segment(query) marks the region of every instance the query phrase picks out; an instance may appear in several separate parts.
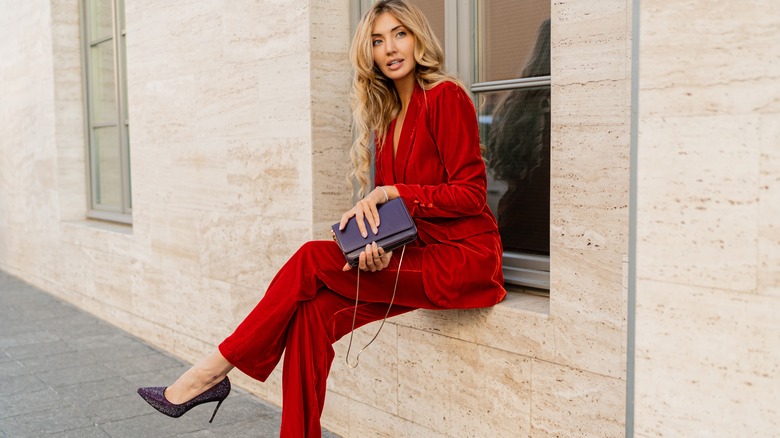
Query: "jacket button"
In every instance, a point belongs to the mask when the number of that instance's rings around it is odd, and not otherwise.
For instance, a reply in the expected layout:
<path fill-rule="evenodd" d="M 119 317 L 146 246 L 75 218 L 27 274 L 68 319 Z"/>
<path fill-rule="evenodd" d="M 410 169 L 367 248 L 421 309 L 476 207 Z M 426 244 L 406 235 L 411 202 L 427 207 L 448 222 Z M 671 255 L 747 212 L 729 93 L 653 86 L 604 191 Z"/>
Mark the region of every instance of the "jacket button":
<path fill-rule="evenodd" d="M 433 204 L 428 204 L 428 208 L 433 208 Z"/>

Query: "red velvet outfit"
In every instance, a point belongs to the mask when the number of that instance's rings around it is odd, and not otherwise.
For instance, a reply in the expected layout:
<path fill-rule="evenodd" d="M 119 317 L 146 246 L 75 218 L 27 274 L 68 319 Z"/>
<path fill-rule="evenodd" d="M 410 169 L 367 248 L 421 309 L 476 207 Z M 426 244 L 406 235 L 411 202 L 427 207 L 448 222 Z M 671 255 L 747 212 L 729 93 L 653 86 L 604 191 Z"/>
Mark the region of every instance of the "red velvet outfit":
<path fill-rule="evenodd" d="M 395 157 L 391 146 L 395 121 L 391 125 L 384 146 L 376 160 L 376 185 L 395 185 L 418 226 L 418 240 L 406 248 L 391 316 L 419 308 L 440 309 L 487 307 L 501 301 L 505 295 L 501 265 L 501 244 L 495 221 L 487 206 L 485 166 L 481 157 L 475 110 L 469 96 L 457 85 L 447 81 L 427 91 L 416 87 L 409 105 Z M 280 270 L 255 308 L 239 326 L 219 347 L 220 352 L 232 364 L 253 378 L 264 381 L 276 366 L 284 351 L 282 437 L 321 437 L 320 418 L 324 404 L 327 378 L 334 355 L 332 344 L 350 331 L 355 303 L 356 270 L 342 272 L 346 259 L 333 241 L 314 241 L 305 244 Z M 388 267 L 381 272 L 361 272 L 357 327 L 384 317 L 398 268 L 400 250 L 396 250 Z"/>

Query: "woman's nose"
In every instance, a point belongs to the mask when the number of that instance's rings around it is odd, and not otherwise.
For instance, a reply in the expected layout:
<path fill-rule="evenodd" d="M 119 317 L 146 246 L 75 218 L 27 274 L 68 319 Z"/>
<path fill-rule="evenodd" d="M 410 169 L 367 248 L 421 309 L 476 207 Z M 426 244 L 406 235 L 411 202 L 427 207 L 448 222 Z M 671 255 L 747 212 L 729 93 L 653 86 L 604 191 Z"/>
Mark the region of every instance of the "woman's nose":
<path fill-rule="evenodd" d="M 385 45 L 386 53 L 388 54 L 392 54 L 396 52 L 396 50 L 393 42 L 391 41 L 393 40 L 388 40 Z"/>

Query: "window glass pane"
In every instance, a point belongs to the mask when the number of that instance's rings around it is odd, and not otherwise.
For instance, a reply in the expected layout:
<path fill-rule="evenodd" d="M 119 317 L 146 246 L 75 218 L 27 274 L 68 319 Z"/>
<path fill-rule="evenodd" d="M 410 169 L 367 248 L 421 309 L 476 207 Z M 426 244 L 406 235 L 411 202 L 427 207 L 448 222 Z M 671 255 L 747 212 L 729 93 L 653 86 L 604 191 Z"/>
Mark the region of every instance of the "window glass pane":
<path fill-rule="evenodd" d="M 443 50 L 445 50 L 445 21 L 444 0 L 412 0 L 411 3 L 415 4 L 424 14 L 428 20 Z"/>
<path fill-rule="evenodd" d="M 112 0 L 90 0 L 89 4 L 90 20 L 90 36 L 92 41 L 112 35 Z"/>
<path fill-rule="evenodd" d="M 550 185 L 550 87 L 545 86 L 479 94 L 479 114 L 481 143 L 485 145 L 488 171 L 488 202 L 498 221 L 504 250 L 549 255 L 549 226 L 550 220 L 549 207 Z"/>
<path fill-rule="evenodd" d="M 526 77 L 549 75 L 549 34 L 550 0 L 482 0 L 477 3 L 477 36 L 476 53 L 477 57 L 476 82 L 485 82 Z M 544 59 L 534 59 L 534 54 L 544 56 Z"/>
<path fill-rule="evenodd" d="M 92 71 L 93 123 L 116 122 L 117 114 L 116 101 L 113 40 L 108 40 L 92 47 Z"/>
<path fill-rule="evenodd" d="M 93 187 L 96 203 L 104 208 L 121 211 L 122 206 L 121 159 L 118 128 L 114 126 L 93 129 L 93 152 L 95 156 L 95 181 L 93 181 Z"/>

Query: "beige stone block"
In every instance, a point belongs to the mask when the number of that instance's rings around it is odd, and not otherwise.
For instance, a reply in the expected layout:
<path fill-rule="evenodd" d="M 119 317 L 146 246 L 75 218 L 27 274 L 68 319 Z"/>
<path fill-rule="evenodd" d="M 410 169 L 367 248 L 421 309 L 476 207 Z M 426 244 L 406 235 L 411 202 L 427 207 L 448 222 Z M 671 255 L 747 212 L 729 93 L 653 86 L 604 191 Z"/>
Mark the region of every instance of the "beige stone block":
<path fill-rule="evenodd" d="M 310 29 L 310 21 L 313 17 L 311 2 L 288 2 L 276 0 L 265 0 L 258 2 L 235 2 L 228 8 L 220 7 L 220 44 L 224 46 L 225 61 L 238 63 L 263 59 L 273 59 L 281 54 L 304 53 L 310 49 L 312 37 Z"/>
<path fill-rule="evenodd" d="M 350 8 L 348 3 L 341 0 L 317 0 L 309 2 L 311 9 L 309 20 L 310 20 L 310 48 L 312 52 L 332 52 L 347 53 L 351 42 L 350 23 Z"/>
<path fill-rule="evenodd" d="M 569 142 L 562 143 L 555 140 L 555 136 L 560 130 L 573 126 L 612 133 L 615 126 L 622 126 L 625 131 L 629 131 L 630 113 L 627 79 L 618 79 L 580 83 L 564 84 L 553 83 L 551 93 L 551 111 L 554 115 L 552 119 L 553 145 L 574 146 Z M 628 135 L 623 143 L 628 150 Z M 576 150 L 583 159 L 582 148 Z"/>
<path fill-rule="evenodd" d="M 349 167 L 349 150 L 352 142 L 351 131 L 351 112 L 349 100 L 343 97 L 349 94 L 351 82 L 349 63 L 346 52 L 314 52 L 311 59 L 312 139 L 312 207 L 314 226 L 314 234 L 316 238 L 330 238 L 329 230 L 331 224 L 335 223 L 345 211 L 352 207 L 352 187 L 346 183 L 345 176 Z"/>
<path fill-rule="evenodd" d="M 271 219 L 255 216 L 232 216 L 228 213 L 209 214 L 200 225 L 199 240 L 200 267 L 204 276 L 234 284 L 252 290 L 255 297 L 262 297 L 270 281 L 287 261 L 299 248 L 310 233 L 310 224 L 291 220 L 284 223 Z"/>
<path fill-rule="evenodd" d="M 398 416 L 412 422 L 441 433 L 448 433 L 453 423 L 453 392 L 451 376 L 448 371 L 453 349 L 454 339 L 423 331 L 404 327 L 398 327 L 399 340 L 398 347 Z"/>
<path fill-rule="evenodd" d="M 555 354 L 554 328 L 549 315 L 550 298 L 519 293 L 510 293 L 504 301 L 490 308 L 459 311 L 459 339 L 529 357 L 535 357 L 553 361 Z"/>
<path fill-rule="evenodd" d="M 196 139 L 196 126 L 194 122 L 198 115 L 198 77 L 190 71 L 168 78 L 157 76 L 155 66 L 148 67 L 150 71 L 145 71 L 139 67 L 128 70 L 128 100 L 129 134 L 132 144 L 132 171 L 137 172 L 136 168 L 157 163 L 156 169 L 160 163 L 156 161 L 160 155 L 172 151 L 170 143 L 193 144 Z M 143 57 L 144 61 L 150 57 Z M 137 183 L 134 179 L 133 184 Z"/>
<path fill-rule="evenodd" d="M 257 62 L 255 69 L 258 80 L 260 93 L 257 97 L 259 105 L 259 110 L 254 116 L 263 127 L 257 138 L 310 138 L 311 132 L 311 98 L 310 57 L 308 53 L 300 54 L 288 54 L 271 59 Z M 310 171 L 304 175 L 310 175 Z"/>
<path fill-rule="evenodd" d="M 321 418 L 321 423 L 322 427 L 342 437 L 348 437 L 350 425 L 350 405 L 351 401 L 348 396 L 340 394 L 329 389 L 326 393 L 325 404 Z"/>
<path fill-rule="evenodd" d="M 639 126 L 638 215 L 637 277 L 751 292 L 756 290 L 758 223 L 756 217 L 759 193 L 759 137 L 756 117 L 710 116 L 655 119 L 643 119 Z"/>
<path fill-rule="evenodd" d="M 637 432 L 654 436 L 773 436 L 780 427 L 780 388 L 777 383 L 780 379 L 780 323 L 775 312 L 779 304 L 777 297 L 755 295 L 648 280 L 639 280 L 637 284 L 635 395 L 635 426 Z"/>
<path fill-rule="evenodd" d="M 591 1 L 576 2 L 553 2 L 551 14 L 552 18 L 552 63 L 553 79 L 556 84 L 588 84 L 598 81 L 618 81 L 628 79 L 629 69 L 626 63 L 626 53 L 630 46 L 630 17 L 627 13 L 627 2 L 623 0 Z"/>
<path fill-rule="evenodd" d="M 185 289 L 172 292 L 179 296 L 179 302 L 176 308 L 175 316 L 176 330 L 189 334 L 208 344 L 216 346 L 227 336 L 232 332 L 232 309 L 230 299 L 232 285 L 221 281 L 191 276 L 186 276 L 182 285 Z"/>
<path fill-rule="evenodd" d="M 780 147 L 780 116 L 774 115 L 760 117 L 760 181 L 758 223 L 758 257 L 759 261 L 758 274 L 758 293 L 776 296 L 780 296 Z"/>
<path fill-rule="evenodd" d="M 141 318 L 151 321 L 174 332 L 180 330 L 177 326 L 176 315 L 171 313 L 171 309 L 177 309 L 183 300 L 192 299 L 197 296 L 197 285 L 195 280 L 191 275 L 177 270 L 161 267 L 157 264 L 138 261 L 133 266 L 133 273 L 131 277 L 132 291 L 132 305 L 129 311 Z"/>
<path fill-rule="evenodd" d="M 226 44 L 222 36 L 222 16 L 225 9 L 223 5 L 213 2 L 200 2 L 189 0 L 182 0 L 160 4 L 150 1 L 128 2 L 125 7 L 127 34 L 127 45 L 128 71 L 132 68 L 142 70 L 148 73 L 156 72 L 159 77 L 167 78 L 211 68 L 215 63 L 223 58 L 223 48 Z"/>
<path fill-rule="evenodd" d="M 716 4 L 704 1 L 680 2 L 656 1 L 642 6 L 640 27 L 641 55 L 641 114 L 668 117 L 713 114 L 742 114 L 779 112 L 780 104 L 777 94 L 767 91 L 776 89 L 780 48 L 774 41 L 780 18 L 775 14 L 768 14 L 767 9 L 771 3 L 763 2 L 735 3 L 720 2 Z M 672 27 L 678 31 L 669 32 Z"/>
<path fill-rule="evenodd" d="M 282 366 L 284 358 L 284 354 L 279 362 L 278 366 L 274 370 L 268 378 L 265 383 L 267 387 L 267 400 L 268 400 L 278 406 L 282 406 Z"/>
<path fill-rule="evenodd" d="M 451 337 L 459 337 L 459 328 L 458 311 L 454 310 L 430 310 L 420 309 L 394 317 L 392 321 L 400 326 L 412 328 Z"/>
<path fill-rule="evenodd" d="M 596 249 L 614 252 L 626 252 L 628 243 L 629 135 L 629 125 L 609 126 L 583 126 L 559 127 L 553 133 L 551 181 L 551 248 L 560 247 L 582 249 Z M 583 150 L 589 151 L 584 155 Z"/>
<path fill-rule="evenodd" d="M 406 327 L 399 327 L 398 364 L 398 416 L 410 422 L 449 436 L 513 436 L 527 434 L 529 430 L 530 376 L 530 359 L 519 355 Z"/>
<path fill-rule="evenodd" d="M 626 370 L 627 297 L 624 285 L 624 254 L 603 251 L 554 248 L 551 258 L 551 293 L 550 314 L 555 330 L 554 342 L 556 358 L 554 362 L 623 380 Z"/>
<path fill-rule="evenodd" d="M 595 125 L 612 126 L 628 124 L 630 113 L 629 72 L 630 29 L 626 1 L 610 0 L 605 2 L 585 1 L 570 3 L 552 2 L 552 56 L 551 60 L 552 76 L 552 98 L 553 126 L 554 138 L 560 126 L 580 126 L 591 127 Z M 562 143 L 553 141 L 557 145 Z"/>
<path fill-rule="evenodd" d="M 455 437 L 507 437 L 528 436 L 530 432 L 531 392 L 531 359 L 515 354 L 462 341 L 453 341 L 451 354 L 446 374 L 450 376 L 451 421 L 446 433 Z"/>
<path fill-rule="evenodd" d="M 159 205 L 157 209 L 149 213 L 151 224 L 148 237 L 150 243 L 149 252 L 146 256 L 148 261 L 156 264 L 159 268 L 173 270 L 184 270 L 191 273 L 198 273 L 200 260 L 199 245 L 197 238 L 197 219 L 192 217 L 192 211 L 181 205 Z"/>
<path fill-rule="evenodd" d="M 312 208 L 309 203 L 313 191 L 311 175 L 311 140 L 293 136 L 274 139 L 229 139 L 226 157 L 227 187 L 226 208 L 238 215 L 255 216 L 268 220 L 275 219 L 286 221 L 292 219 L 312 223 Z M 306 240 L 311 239 L 311 234 L 307 234 Z"/>
<path fill-rule="evenodd" d="M 353 400 L 368 404 L 391 414 L 397 413 L 399 384 L 398 353 L 398 327 L 394 324 L 386 323 L 376 340 L 361 353 L 357 368 L 351 368 L 346 364 L 349 339 L 349 334 L 344 337 L 334 345 L 335 356 L 328 381 L 328 387 L 333 391 L 348 397 Z M 358 354 L 374 336 L 382 321 L 378 321 L 355 330 L 349 358 L 350 363 L 354 365 Z"/>
<path fill-rule="evenodd" d="M 531 437 L 622 437 L 625 433 L 625 381 L 559 365 L 533 359 L 532 377 Z"/>
<path fill-rule="evenodd" d="M 369 405 L 351 400 L 349 406 L 350 423 L 349 421 L 349 432 L 344 438 L 354 438 L 371 437 L 416 438 L 420 437 L 443 438 L 451 435 L 438 432 L 418 424 L 393 415 Z"/>

